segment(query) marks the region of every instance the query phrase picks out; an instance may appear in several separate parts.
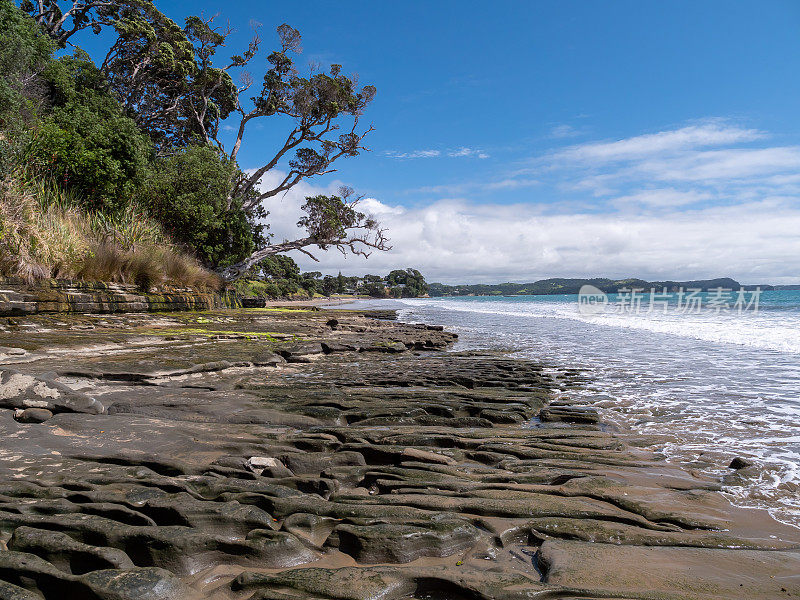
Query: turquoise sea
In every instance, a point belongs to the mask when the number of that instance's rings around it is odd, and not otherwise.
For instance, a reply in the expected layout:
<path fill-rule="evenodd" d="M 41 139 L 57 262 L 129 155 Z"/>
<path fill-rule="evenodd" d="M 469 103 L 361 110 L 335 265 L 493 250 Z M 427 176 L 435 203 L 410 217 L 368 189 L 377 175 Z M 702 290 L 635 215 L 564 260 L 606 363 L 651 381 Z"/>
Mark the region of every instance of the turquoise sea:
<path fill-rule="evenodd" d="M 612 294 L 594 315 L 580 309 L 578 296 L 453 297 L 361 302 L 363 306 L 398 307 L 400 320 L 444 325 L 461 336 L 456 349 L 499 348 L 561 368 L 580 368 L 591 381 L 581 392 L 569 392 L 573 399 L 598 407 L 607 421 L 646 433 L 668 434 L 671 441 L 659 448 L 669 458 L 726 479 L 726 491 L 737 504 L 767 507 L 778 519 L 800 526 L 800 291 L 764 291 L 757 297 L 757 308 L 746 295 L 736 307 L 737 294 L 702 293 L 687 307 L 687 294 L 649 298 L 649 292 L 638 299 Z M 757 464 L 756 476 L 735 479 L 727 465 L 735 455 L 750 458 Z"/>

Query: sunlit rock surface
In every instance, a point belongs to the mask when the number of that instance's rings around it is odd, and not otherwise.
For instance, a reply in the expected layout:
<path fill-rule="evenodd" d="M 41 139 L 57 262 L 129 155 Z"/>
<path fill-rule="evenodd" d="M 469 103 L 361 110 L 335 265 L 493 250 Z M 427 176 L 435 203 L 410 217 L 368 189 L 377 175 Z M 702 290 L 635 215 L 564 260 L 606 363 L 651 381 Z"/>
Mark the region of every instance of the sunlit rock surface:
<path fill-rule="evenodd" d="M 604 428 L 597 413 L 568 403 L 549 405 L 553 391 L 583 385 L 576 374 L 498 354 L 446 352 L 456 337 L 438 328 L 396 323 L 386 314 L 300 310 L 256 309 L 181 314 L 44 315 L 3 319 L 0 334 L 0 599 L 170 600 L 188 598 L 240 599 L 547 598 L 786 598 L 800 595 L 800 531 L 775 523 L 763 512 L 732 508 L 713 482 L 667 462 L 647 447 L 659 441 Z M 20 412 L 34 408 L 51 412 L 38 418 L 20 419 Z"/>

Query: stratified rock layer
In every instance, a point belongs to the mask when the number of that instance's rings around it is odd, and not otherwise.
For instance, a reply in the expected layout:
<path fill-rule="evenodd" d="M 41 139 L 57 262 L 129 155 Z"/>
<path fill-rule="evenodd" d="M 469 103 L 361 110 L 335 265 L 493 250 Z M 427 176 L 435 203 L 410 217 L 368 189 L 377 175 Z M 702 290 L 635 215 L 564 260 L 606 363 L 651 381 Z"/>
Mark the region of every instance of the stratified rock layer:
<path fill-rule="evenodd" d="M 0 397 L 0 599 L 178 600 L 182 598 L 387 600 L 397 598 L 487 599 L 544 598 L 786 598 L 800 595 L 800 532 L 772 521 L 764 512 L 732 508 L 715 482 L 667 462 L 649 448 L 660 441 L 604 428 L 596 412 L 569 403 L 569 389 L 582 384 L 579 375 L 492 353 L 444 352 L 456 338 L 440 328 L 395 323 L 388 313 L 257 309 L 164 315 L 40 316 L 13 319 L 2 324 Z"/>

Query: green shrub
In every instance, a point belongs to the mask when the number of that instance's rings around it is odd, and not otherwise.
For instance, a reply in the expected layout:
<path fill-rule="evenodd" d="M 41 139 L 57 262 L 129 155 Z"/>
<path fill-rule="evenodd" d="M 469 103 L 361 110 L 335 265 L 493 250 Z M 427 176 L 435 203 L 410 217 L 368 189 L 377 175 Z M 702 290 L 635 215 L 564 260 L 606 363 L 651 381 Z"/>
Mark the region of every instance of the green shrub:
<path fill-rule="evenodd" d="M 0 0 L 0 76 L 0 128 L 7 129 L 17 125 L 20 120 L 31 117 L 36 107 L 36 102 L 42 98 L 43 88 L 40 75 L 50 61 L 54 47 L 49 38 L 40 32 L 35 22 L 22 13 L 10 0 Z"/>
<path fill-rule="evenodd" d="M 0 178 L 7 177 L 15 167 L 25 162 L 24 152 L 27 146 L 29 130 L 33 127 L 41 106 L 46 103 L 47 86 L 41 74 L 52 60 L 53 45 L 48 37 L 40 33 L 34 21 L 27 17 L 9 0 L 0 0 Z"/>
<path fill-rule="evenodd" d="M 237 166 L 209 146 L 191 146 L 177 152 L 171 156 L 157 159 L 152 166 L 145 185 L 140 188 L 138 197 L 151 215 L 161 223 L 167 232 L 176 242 L 193 248 L 199 259 L 208 266 L 217 268 L 233 264 L 250 255 L 259 239 L 260 229 L 252 224 L 245 213 L 235 206 L 228 210 L 227 194 Z"/>
<path fill-rule="evenodd" d="M 42 116 L 31 145 L 30 158 L 40 177 L 52 179 L 65 188 L 74 190 L 83 197 L 86 208 L 112 214 L 127 205 L 144 178 L 153 150 L 149 139 L 124 112 L 108 90 L 104 76 L 87 57 L 77 53 L 75 57 L 67 57 L 51 62 L 45 73 L 50 89 L 49 93 L 52 106 L 48 114 Z"/>

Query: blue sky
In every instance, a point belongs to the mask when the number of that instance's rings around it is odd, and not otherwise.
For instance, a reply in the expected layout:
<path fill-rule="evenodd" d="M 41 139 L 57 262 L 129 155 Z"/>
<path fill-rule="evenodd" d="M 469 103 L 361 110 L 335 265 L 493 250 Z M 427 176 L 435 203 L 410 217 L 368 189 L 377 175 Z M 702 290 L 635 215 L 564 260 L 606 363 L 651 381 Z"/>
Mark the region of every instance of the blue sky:
<path fill-rule="evenodd" d="M 797 116 L 800 105 L 800 3 L 787 1 L 749 2 L 614 1 L 610 2 L 330 2 L 278 3 L 205 1 L 156 3 L 179 23 L 186 13 L 218 14 L 238 31 L 229 39 L 232 52 L 247 43 L 251 21 L 261 22 L 265 50 L 273 45 L 275 27 L 285 21 L 302 31 L 304 51 L 298 62 L 339 63 L 379 90 L 363 121 L 377 128 L 366 141 L 372 152 L 337 163 L 338 172 L 306 183 L 269 205 L 276 237 L 290 237 L 303 195 L 333 190 L 342 181 L 369 197 L 365 205 L 387 224 L 395 249 L 367 260 L 327 253 L 318 266 L 298 254 L 303 268 L 360 273 L 409 266 L 420 268 L 432 281 L 519 281 L 548 276 L 735 277 L 744 282 L 797 282 L 800 278 L 800 139 Z M 239 160 L 244 168 L 255 168 L 267 160 L 288 124 L 274 121 L 249 130 Z M 88 35 L 77 41 L 94 50 Z M 257 61 L 252 70 L 257 79 L 263 71 Z"/>

